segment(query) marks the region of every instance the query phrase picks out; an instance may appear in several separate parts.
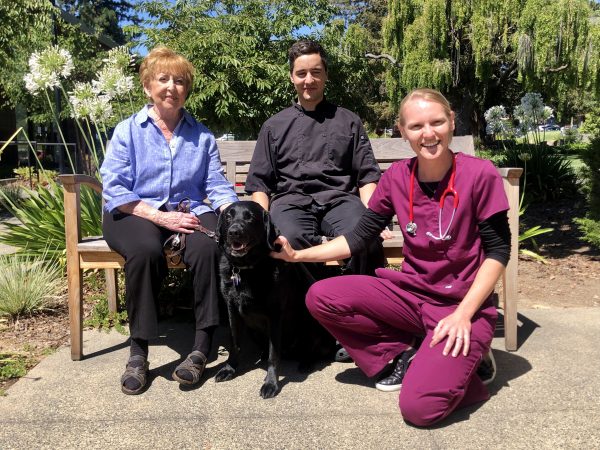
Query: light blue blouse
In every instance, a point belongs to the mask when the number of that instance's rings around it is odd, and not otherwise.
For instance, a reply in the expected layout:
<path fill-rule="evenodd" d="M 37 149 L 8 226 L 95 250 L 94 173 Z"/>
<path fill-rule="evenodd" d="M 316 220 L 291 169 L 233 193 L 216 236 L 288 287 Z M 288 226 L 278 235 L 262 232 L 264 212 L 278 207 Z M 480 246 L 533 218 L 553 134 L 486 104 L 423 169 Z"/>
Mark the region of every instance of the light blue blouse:
<path fill-rule="evenodd" d="M 103 184 L 103 194 L 106 212 L 114 212 L 117 207 L 135 201 L 141 200 L 156 208 L 166 205 L 167 210 L 175 210 L 179 201 L 187 197 L 191 200 L 191 211 L 198 215 L 212 210 L 203 200 L 208 199 L 214 210 L 227 203 L 234 202 L 238 200 L 232 185 L 225 177 L 214 136 L 204 125 L 196 121 L 188 112 L 184 110 L 182 119 L 173 136 L 169 145 L 162 133 L 147 113 L 151 105 L 147 105 L 141 110 L 116 126 L 100 170 Z"/>

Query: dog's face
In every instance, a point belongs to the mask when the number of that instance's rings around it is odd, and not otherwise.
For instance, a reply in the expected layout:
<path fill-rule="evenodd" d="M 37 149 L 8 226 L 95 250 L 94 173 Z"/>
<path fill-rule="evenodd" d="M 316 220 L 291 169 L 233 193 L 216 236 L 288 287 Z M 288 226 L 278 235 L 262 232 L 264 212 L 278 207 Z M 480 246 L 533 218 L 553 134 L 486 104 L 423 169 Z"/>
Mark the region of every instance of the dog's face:
<path fill-rule="evenodd" d="M 252 263 L 254 258 L 258 258 L 275 250 L 274 242 L 279 233 L 272 223 L 269 213 L 254 201 L 240 201 L 230 205 L 219 216 L 217 227 L 217 234 L 219 245 L 227 256 L 236 259 L 246 259 L 248 263 Z"/>

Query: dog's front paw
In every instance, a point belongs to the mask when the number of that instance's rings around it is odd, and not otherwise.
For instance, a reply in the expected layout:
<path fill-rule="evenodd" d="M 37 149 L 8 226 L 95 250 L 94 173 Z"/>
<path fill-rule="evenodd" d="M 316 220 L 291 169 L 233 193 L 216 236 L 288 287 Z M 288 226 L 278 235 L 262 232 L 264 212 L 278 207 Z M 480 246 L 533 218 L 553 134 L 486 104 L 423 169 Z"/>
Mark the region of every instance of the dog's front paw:
<path fill-rule="evenodd" d="M 260 396 L 264 399 L 272 398 L 276 396 L 279 392 L 280 387 L 278 383 L 276 382 L 265 381 L 265 382 L 261 387 L 260 392 Z"/>
<path fill-rule="evenodd" d="M 215 376 L 215 381 L 218 382 L 227 381 L 233 379 L 235 376 L 236 371 L 235 370 L 231 365 L 227 364 L 225 364 L 225 366 L 221 368 L 217 374 Z"/>

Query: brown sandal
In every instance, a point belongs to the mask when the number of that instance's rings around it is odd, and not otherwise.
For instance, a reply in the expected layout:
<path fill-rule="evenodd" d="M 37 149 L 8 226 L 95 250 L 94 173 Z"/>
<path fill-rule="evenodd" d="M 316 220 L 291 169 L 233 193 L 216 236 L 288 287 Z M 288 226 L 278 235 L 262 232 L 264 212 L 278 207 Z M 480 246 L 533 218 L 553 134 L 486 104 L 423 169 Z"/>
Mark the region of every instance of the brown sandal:
<path fill-rule="evenodd" d="M 205 355 L 201 352 L 196 350 L 191 352 L 184 361 L 177 366 L 174 371 L 172 375 L 173 379 L 177 381 L 181 384 L 188 385 L 193 385 L 199 382 L 206 365 L 207 359 Z M 178 376 L 177 372 L 181 370 L 187 370 L 192 376 L 192 380 L 187 380 Z M 191 359 L 191 355 L 198 358 L 202 361 L 200 363 L 196 363 Z"/>
<path fill-rule="evenodd" d="M 121 377 L 121 386 L 122 392 L 128 395 L 136 395 L 142 393 L 146 387 L 149 364 L 146 358 L 140 355 L 135 355 L 130 357 L 127 363 L 125 371 Z M 125 386 L 125 381 L 132 378 L 139 382 L 140 387 L 136 389 L 130 389 Z M 134 361 L 139 361 L 143 364 L 141 365 L 134 367 L 129 364 Z"/>

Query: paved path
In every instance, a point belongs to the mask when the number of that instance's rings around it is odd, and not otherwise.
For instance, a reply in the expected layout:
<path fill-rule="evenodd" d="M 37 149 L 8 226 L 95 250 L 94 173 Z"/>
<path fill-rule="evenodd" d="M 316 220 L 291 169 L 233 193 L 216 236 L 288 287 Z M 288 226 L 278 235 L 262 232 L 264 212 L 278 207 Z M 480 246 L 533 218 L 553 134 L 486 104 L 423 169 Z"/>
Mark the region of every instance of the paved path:
<path fill-rule="evenodd" d="M 600 308 L 579 309 L 521 310 L 520 347 L 516 353 L 505 353 L 503 339 L 496 338 L 493 345 L 500 372 L 492 386 L 493 396 L 487 403 L 457 412 L 435 429 L 418 429 L 403 422 L 397 410 L 397 393 L 379 393 L 353 364 L 334 363 L 306 376 L 298 373 L 291 362 L 283 365 L 283 390 L 275 399 L 263 400 L 257 395 L 264 376 L 264 366 L 255 367 L 248 361 L 243 375 L 227 383 L 215 383 L 212 378 L 225 356 L 210 362 L 203 384 L 195 390 L 183 390 L 170 377 L 176 360 L 186 353 L 192 337 L 190 324 L 163 323 L 159 345 L 151 347 L 151 387 L 143 394 L 136 397 L 122 395 L 118 381 L 127 357 L 125 337 L 115 332 L 86 331 L 84 337 L 85 361 L 72 362 L 66 347 L 44 360 L 25 377 L 9 389 L 6 397 L 0 399 L 0 449 L 118 448 L 289 449 L 401 449 L 491 449 L 600 448 Z"/>
<path fill-rule="evenodd" d="M 0 207 L 0 235 L 7 229 L 3 222 L 19 223 L 18 219 L 14 218 Z M 15 252 L 16 248 L 2 243 L 0 243 L 0 255 L 9 254 Z"/>

